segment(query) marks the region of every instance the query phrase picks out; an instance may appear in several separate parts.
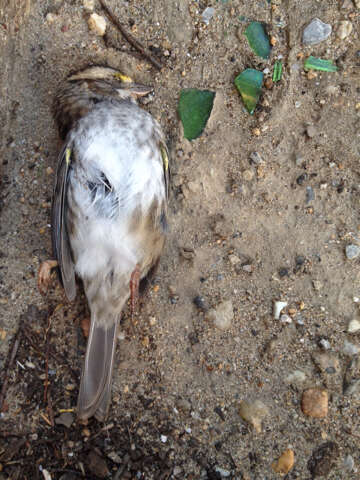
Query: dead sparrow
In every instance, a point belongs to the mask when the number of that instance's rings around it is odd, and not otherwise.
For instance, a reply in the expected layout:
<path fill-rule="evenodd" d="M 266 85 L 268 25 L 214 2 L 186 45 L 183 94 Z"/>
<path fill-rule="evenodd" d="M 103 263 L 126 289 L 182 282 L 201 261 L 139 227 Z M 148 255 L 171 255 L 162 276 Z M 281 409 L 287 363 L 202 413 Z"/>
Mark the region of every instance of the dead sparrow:
<path fill-rule="evenodd" d="M 168 156 L 163 134 L 159 125 L 151 115 L 137 106 L 136 97 L 149 93 L 152 89 L 133 83 L 129 78 L 110 68 L 92 67 L 69 77 L 57 95 L 55 102 L 55 115 L 64 144 L 59 157 L 52 213 L 52 238 L 54 252 L 67 298 L 73 300 L 76 294 L 75 275 L 82 279 L 91 314 L 91 322 L 78 400 L 78 415 L 81 420 L 94 415 L 102 421 L 107 415 L 111 397 L 111 383 L 119 317 L 131 293 L 133 302 L 141 278 L 145 277 L 158 260 L 162 251 L 167 227 L 167 205 L 169 174 Z"/>

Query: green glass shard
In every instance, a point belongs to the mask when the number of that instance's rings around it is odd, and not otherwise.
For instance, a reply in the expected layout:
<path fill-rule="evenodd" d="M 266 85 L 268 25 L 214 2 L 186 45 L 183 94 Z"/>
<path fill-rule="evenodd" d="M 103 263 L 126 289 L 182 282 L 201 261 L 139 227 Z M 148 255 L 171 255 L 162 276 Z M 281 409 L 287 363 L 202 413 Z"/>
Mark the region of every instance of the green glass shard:
<path fill-rule="evenodd" d="M 282 76 L 282 62 L 280 61 L 276 61 L 274 65 L 274 69 L 272 78 L 273 82 L 277 82 L 281 80 Z"/>
<path fill-rule="evenodd" d="M 253 114 L 258 101 L 261 94 L 261 89 L 263 81 L 263 73 L 257 70 L 253 69 L 246 69 L 240 74 L 235 78 L 235 85 L 242 97 L 245 106 L 249 113 Z"/>
<path fill-rule="evenodd" d="M 337 66 L 333 64 L 334 63 L 330 60 L 322 59 L 311 56 L 309 56 L 305 61 L 304 65 L 304 69 L 307 70 L 316 70 L 328 72 L 335 72 L 338 70 Z"/>
<path fill-rule="evenodd" d="M 256 55 L 257 55 L 264 59 L 268 59 L 270 52 L 270 44 L 269 39 L 265 31 L 263 24 L 255 21 L 250 23 L 250 25 L 246 28 L 245 32 L 245 36 L 246 36 L 250 46 Z"/>
<path fill-rule="evenodd" d="M 192 140 L 200 136 L 205 127 L 212 110 L 214 101 L 215 93 L 207 90 L 185 89 L 180 92 L 180 97 L 178 107 L 178 112 L 183 126 L 185 139 Z"/>

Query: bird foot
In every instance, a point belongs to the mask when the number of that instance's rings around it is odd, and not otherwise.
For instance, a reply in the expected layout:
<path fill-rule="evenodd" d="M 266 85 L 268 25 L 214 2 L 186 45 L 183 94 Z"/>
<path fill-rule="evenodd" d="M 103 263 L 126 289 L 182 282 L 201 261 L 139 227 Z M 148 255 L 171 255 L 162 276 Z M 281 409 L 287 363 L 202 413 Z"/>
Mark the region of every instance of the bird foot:
<path fill-rule="evenodd" d="M 38 289 L 43 296 L 46 292 L 50 282 L 51 276 L 51 270 L 54 268 L 58 266 L 58 262 L 55 260 L 47 260 L 43 262 L 42 262 L 39 268 L 38 275 Z"/>

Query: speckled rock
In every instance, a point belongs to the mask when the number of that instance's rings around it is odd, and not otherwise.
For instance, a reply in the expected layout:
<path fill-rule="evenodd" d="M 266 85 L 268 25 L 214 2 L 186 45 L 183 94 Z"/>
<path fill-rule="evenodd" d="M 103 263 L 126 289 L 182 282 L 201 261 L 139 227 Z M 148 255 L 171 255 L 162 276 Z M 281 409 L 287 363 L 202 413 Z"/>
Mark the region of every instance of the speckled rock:
<path fill-rule="evenodd" d="M 242 400 L 239 406 L 239 414 L 241 418 L 253 426 L 256 432 L 260 433 L 262 430 L 261 424 L 263 419 L 269 414 L 269 410 L 267 406 L 263 402 L 259 400 L 252 401 L 246 400 Z"/>
<path fill-rule="evenodd" d="M 228 330 L 231 326 L 234 315 L 233 310 L 233 305 L 231 299 L 220 304 L 215 308 L 210 310 L 207 315 L 208 319 L 214 322 L 214 324 L 218 329 L 223 330 Z"/>
<path fill-rule="evenodd" d="M 301 407 L 304 414 L 311 417 L 316 418 L 323 418 L 327 416 L 328 412 L 328 394 L 326 390 L 318 388 L 312 388 L 303 392 L 301 403 Z"/>
<path fill-rule="evenodd" d="M 342 21 L 341 21 L 338 28 L 336 33 L 337 37 L 341 40 L 343 40 L 350 35 L 353 29 L 353 26 L 351 22 L 346 20 Z"/>

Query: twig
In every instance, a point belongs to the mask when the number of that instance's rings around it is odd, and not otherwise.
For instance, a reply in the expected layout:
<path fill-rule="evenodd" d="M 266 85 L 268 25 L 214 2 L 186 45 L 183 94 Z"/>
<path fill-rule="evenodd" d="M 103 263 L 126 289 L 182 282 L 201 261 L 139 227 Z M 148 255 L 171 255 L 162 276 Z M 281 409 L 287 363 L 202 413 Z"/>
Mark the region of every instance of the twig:
<path fill-rule="evenodd" d="M 22 325 L 20 324 L 12 347 L 8 363 L 5 372 L 1 390 L 0 395 L 0 412 L 2 411 L 5 398 L 7 390 L 9 379 L 9 371 L 12 367 L 14 363 L 17 352 L 20 344 L 22 331 Z"/>
<path fill-rule="evenodd" d="M 105 426 L 98 431 L 98 432 L 93 435 L 86 438 L 85 441 L 87 441 L 92 440 L 98 437 L 102 433 L 110 430 L 114 427 L 114 423 L 111 422 L 111 423 Z"/>
<path fill-rule="evenodd" d="M 109 9 L 104 0 L 99 0 L 102 7 L 105 11 L 109 18 L 118 29 L 122 35 L 135 49 L 139 51 L 144 58 L 145 58 L 154 66 L 159 70 L 160 70 L 164 67 L 159 60 L 154 57 L 151 53 L 147 52 L 144 46 L 137 40 L 126 31 L 123 26 L 115 16 L 113 12 Z"/>

